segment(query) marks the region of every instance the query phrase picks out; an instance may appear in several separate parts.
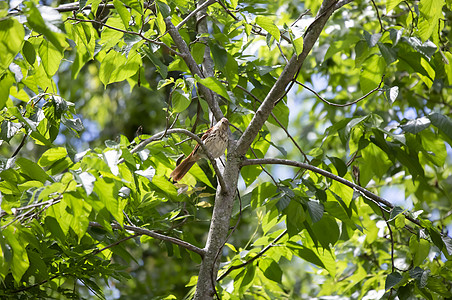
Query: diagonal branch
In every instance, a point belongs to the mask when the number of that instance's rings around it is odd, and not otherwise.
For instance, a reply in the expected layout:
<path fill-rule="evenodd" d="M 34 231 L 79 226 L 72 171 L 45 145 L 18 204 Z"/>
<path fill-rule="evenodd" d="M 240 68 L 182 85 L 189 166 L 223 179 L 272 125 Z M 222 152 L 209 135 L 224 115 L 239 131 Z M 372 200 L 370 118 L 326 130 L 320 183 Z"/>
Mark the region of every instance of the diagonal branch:
<path fill-rule="evenodd" d="M 205 78 L 205 76 L 202 72 L 198 65 L 191 54 L 188 46 L 178 31 L 176 27 L 172 22 L 171 16 L 165 19 L 166 28 L 180 52 L 181 54 L 180 56 L 184 61 L 193 75 L 197 75 L 201 78 Z M 202 84 L 198 84 L 199 91 L 204 97 L 206 101 L 216 120 L 220 120 L 224 116 L 222 112 L 218 103 L 214 100 L 213 92 Z"/>
<path fill-rule="evenodd" d="M 237 143 L 237 155 L 239 156 L 244 155 L 262 127 L 264 123 L 268 118 L 275 104 L 286 91 L 286 88 L 295 77 L 309 53 L 318 39 L 327 21 L 334 11 L 338 1 L 328 0 L 324 0 L 316 18 L 307 29 L 304 39 L 303 49 L 302 53 L 298 56 L 294 54 L 271 89 L 261 106 L 259 107 L 249 125 Z"/>
<path fill-rule="evenodd" d="M 188 20 L 194 16 L 200 11 L 217 2 L 217 0 L 209 0 L 207 1 L 206 1 L 200 5 L 194 10 L 187 15 L 176 27 L 177 30 L 179 30 Z"/>
<path fill-rule="evenodd" d="M 285 165 L 292 166 L 309 170 L 322 175 L 329 178 L 341 183 L 361 193 L 365 197 L 384 205 L 392 209 L 394 205 L 385 199 L 356 184 L 350 181 L 339 176 L 329 172 L 306 163 L 295 161 L 283 159 L 271 158 L 266 158 L 264 159 L 247 159 L 242 162 L 242 166 L 252 165 L 259 164 L 280 164 Z M 406 218 L 415 224 L 422 227 L 419 221 L 415 219 L 409 215 L 405 215 Z"/>
<path fill-rule="evenodd" d="M 297 148 L 303 156 L 305 160 L 305 161 L 309 162 L 309 160 L 307 156 L 289 132 L 287 128 L 282 124 L 273 112 L 271 112 L 271 115 L 274 119 L 276 121 L 286 134 L 287 136 Z M 243 87 L 239 85 L 236 85 L 237 89 L 238 88 L 253 98 L 255 101 L 260 103 L 261 105 L 262 103 L 262 101 L 256 96 Z"/>
<path fill-rule="evenodd" d="M 198 254 L 202 257 L 204 256 L 205 252 L 204 250 L 178 238 L 171 237 L 158 233 L 154 231 L 134 226 L 126 225 L 122 226 L 116 223 L 111 223 L 111 227 L 115 229 L 123 229 L 128 230 L 134 232 L 139 235 L 146 235 L 151 237 L 157 239 L 169 242 L 182 247 L 190 251 L 194 252 Z M 103 226 L 96 222 L 88 222 L 91 227 L 103 228 Z"/>

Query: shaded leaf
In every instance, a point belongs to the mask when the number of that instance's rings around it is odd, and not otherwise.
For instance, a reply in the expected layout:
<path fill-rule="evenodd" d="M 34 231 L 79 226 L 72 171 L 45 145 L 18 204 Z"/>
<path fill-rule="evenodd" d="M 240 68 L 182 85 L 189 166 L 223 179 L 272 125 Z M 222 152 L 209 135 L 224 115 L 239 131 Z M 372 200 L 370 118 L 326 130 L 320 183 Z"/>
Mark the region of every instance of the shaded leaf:
<path fill-rule="evenodd" d="M 405 131 L 414 134 L 416 134 L 430 126 L 430 120 L 426 117 L 421 117 L 421 118 L 410 120 L 404 124 L 399 126 Z"/>
<path fill-rule="evenodd" d="M 403 277 L 400 273 L 396 272 L 393 272 L 386 277 L 385 284 L 385 289 L 386 291 L 390 289 L 396 285 L 401 281 Z"/>

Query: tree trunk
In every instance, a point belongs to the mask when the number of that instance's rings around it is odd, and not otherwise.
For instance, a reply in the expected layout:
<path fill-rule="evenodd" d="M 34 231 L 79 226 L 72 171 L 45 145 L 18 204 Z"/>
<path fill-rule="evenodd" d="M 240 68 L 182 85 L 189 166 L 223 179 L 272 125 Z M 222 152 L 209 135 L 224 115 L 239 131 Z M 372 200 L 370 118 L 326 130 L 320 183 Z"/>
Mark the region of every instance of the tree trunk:
<path fill-rule="evenodd" d="M 250 124 L 236 145 L 236 141 L 230 141 L 228 152 L 228 158 L 223 176 L 227 187 L 226 191 L 222 190 L 218 185 L 211 223 L 205 248 L 206 253 L 201 264 L 194 299 L 199 300 L 213 299 L 214 291 L 221 255 L 216 255 L 221 251 L 229 230 L 231 214 L 236 192 L 240 169 L 241 158 L 246 152 L 262 126 L 268 118 L 276 102 L 284 94 L 285 90 L 301 67 L 308 54 L 317 40 L 327 21 L 336 8 L 344 5 L 347 1 L 324 0 L 315 20 L 307 30 L 304 40 L 304 47 L 302 52 L 299 56 L 293 55 L 289 62 L 284 69 L 279 78 L 257 111 Z M 203 31 L 207 28 L 203 26 Z"/>

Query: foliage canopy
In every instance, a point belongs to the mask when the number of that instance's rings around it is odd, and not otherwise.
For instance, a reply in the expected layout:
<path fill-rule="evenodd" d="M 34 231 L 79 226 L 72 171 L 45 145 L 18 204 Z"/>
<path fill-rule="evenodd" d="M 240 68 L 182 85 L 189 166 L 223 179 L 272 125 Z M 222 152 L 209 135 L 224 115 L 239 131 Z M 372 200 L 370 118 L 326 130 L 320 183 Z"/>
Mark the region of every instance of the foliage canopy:
<path fill-rule="evenodd" d="M 452 142 L 452 105 L 451 0 L 331 0 L 317 1 L 209 0 L 200 2 L 180 0 L 87 0 L 76 2 L 24 0 L 0 2 L 0 297 L 17 299 L 54 297 L 149 298 L 293 299 L 328 296 L 355 298 L 441 299 L 452 297 L 452 241 L 449 233 L 451 222 L 452 162 L 449 156 Z M 178 184 L 167 180 L 181 153 L 188 154 L 199 139 L 197 135 L 225 115 L 232 125 L 227 157 L 218 162 L 201 162 Z"/>

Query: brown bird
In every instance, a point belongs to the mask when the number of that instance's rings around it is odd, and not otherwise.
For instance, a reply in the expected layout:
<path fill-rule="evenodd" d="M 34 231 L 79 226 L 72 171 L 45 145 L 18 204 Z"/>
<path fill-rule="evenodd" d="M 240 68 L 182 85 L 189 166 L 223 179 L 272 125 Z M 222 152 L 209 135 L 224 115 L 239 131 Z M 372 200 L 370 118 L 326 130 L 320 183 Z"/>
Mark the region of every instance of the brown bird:
<path fill-rule="evenodd" d="M 213 158 L 215 159 L 223 155 L 227 147 L 228 143 L 228 126 L 229 122 L 228 119 L 223 117 L 222 119 L 211 128 L 206 131 L 201 138 L 206 147 Z M 188 157 L 183 160 L 174 170 L 169 176 L 176 182 L 182 179 L 189 170 L 199 159 L 203 158 L 207 158 L 207 156 L 202 148 L 198 143 Z"/>

